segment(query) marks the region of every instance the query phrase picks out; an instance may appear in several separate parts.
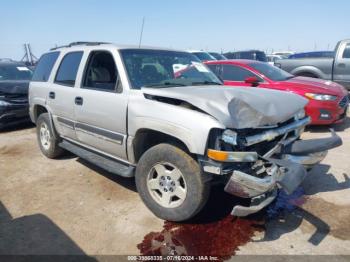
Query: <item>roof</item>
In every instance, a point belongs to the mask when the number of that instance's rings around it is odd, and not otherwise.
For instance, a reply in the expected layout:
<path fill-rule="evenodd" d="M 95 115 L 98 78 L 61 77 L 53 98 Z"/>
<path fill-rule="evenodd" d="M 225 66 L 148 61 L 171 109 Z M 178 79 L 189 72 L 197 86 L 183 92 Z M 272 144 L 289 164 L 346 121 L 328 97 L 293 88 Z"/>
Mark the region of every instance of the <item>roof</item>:
<path fill-rule="evenodd" d="M 225 53 L 237 53 L 252 52 L 263 52 L 265 51 L 254 49 L 250 49 L 252 50 L 248 50 L 234 51 L 230 51 Z"/>
<path fill-rule="evenodd" d="M 111 43 L 101 42 L 75 42 L 68 44 L 68 45 L 51 48 L 50 51 L 63 50 L 69 49 L 69 50 L 73 49 L 77 49 L 79 50 L 87 48 L 91 48 L 93 49 L 97 47 L 103 47 L 119 49 L 119 50 L 126 49 L 141 49 L 158 50 L 162 50 L 167 51 L 165 50 L 174 51 L 179 51 L 184 52 L 184 50 L 177 50 L 169 48 L 160 47 L 148 46 L 140 45 L 142 46 L 134 45 L 123 45 Z"/>
<path fill-rule="evenodd" d="M 5 66 L 8 65 L 14 65 L 23 66 L 27 66 L 25 63 L 11 60 L 1 60 L 0 58 L 0 65 L 4 66 L 5 64 Z"/>
<path fill-rule="evenodd" d="M 209 61 L 205 63 L 212 64 L 230 64 L 243 65 L 247 65 L 251 63 L 264 63 L 265 65 L 265 62 L 263 62 L 256 60 L 240 59 L 229 59 L 227 60 L 210 61 Z"/>

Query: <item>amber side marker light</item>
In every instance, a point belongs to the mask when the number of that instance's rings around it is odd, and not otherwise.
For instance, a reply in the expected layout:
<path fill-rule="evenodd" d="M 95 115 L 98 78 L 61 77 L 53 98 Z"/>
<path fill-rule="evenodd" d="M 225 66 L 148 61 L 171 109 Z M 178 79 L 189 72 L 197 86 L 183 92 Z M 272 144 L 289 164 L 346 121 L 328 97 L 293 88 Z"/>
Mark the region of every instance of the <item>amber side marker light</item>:
<path fill-rule="evenodd" d="M 208 149 L 207 154 L 208 157 L 214 160 L 219 161 L 227 161 L 228 159 L 229 153 L 224 151 L 220 151 L 216 150 Z"/>

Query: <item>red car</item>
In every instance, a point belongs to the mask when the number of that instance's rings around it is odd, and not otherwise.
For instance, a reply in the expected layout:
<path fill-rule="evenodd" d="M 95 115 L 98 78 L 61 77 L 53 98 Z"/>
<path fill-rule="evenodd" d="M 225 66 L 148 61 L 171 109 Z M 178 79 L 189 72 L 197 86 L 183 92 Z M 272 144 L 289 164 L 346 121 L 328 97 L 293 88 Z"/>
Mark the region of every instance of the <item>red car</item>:
<path fill-rule="evenodd" d="M 334 82 L 318 79 L 306 77 L 296 77 L 276 67 L 263 62 L 248 60 L 224 60 L 220 61 L 209 61 L 205 63 L 215 74 L 223 80 L 225 85 L 268 88 L 273 89 L 292 92 L 300 95 L 310 100 L 305 109 L 307 115 L 311 117 L 312 120 L 311 125 L 327 125 L 342 122 L 346 116 L 346 113 L 349 102 L 349 94 L 344 87 Z"/>

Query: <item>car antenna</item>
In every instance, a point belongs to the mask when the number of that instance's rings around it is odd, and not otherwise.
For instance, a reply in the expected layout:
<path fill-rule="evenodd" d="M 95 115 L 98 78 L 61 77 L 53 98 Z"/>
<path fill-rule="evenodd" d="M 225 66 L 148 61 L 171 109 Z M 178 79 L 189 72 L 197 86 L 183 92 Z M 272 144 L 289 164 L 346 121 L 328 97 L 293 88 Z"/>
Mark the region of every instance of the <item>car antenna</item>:
<path fill-rule="evenodd" d="M 141 29 L 139 43 L 139 49 L 141 46 L 142 39 L 143 33 L 145 19 L 145 16 L 144 18 L 143 16 Z"/>

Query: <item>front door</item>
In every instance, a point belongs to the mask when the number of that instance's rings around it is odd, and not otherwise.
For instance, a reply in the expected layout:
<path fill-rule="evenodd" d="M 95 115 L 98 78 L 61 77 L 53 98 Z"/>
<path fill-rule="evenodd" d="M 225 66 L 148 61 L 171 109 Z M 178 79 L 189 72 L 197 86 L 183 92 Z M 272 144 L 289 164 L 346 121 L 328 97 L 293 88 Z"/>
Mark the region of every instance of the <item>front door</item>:
<path fill-rule="evenodd" d="M 78 141 L 83 144 L 115 157 L 126 159 L 126 136 L 127 132 L 126 128 L 127 114 L 127 95 L 122 89 L 118 72 L 113 54 L 107 51 L 92 51 L 89 56 L 83 77 L 79 94 L 75 98 L 75 113 L 76 121 L 75 128 Z"/>
<path fill-rule="evenodd" d="M 348 43 L 341 46 L 340 45 L 339 50 L 337 54 L 336 54 L 333 72 L 333 80 L 341 84 L 349 90 L 350 90 L 350 43 Z"/>

